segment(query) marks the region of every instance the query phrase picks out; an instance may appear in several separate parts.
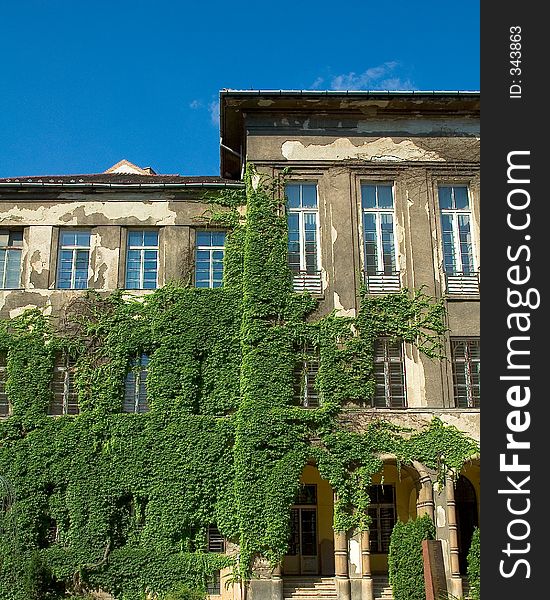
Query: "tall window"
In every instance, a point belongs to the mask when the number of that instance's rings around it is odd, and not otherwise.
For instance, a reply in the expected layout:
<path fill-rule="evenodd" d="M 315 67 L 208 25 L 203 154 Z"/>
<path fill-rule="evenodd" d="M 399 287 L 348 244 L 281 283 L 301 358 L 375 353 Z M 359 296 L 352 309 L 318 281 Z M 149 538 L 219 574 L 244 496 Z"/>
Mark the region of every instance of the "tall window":
<path fill-rule="evenodd" d="M 287 200 L 288 244 L 288 260 L 291 270 L 296 273 L 301 272 L 311 274 L 318 273 L 320 266 L 318 235 L 318 211 L 317 186 L 313 183 L 288 183 L 285 188 Z"/>
<path fill-rule="evenodd" d="M 149 410 L 147 399 L 147 395 L 146 382 L 148 366 L 150 360 L 147 354 L 143 354 L 138 358 L 131 360 L 130 369 L 126 375 L 125 384 L 125 391 L 123 411 L 131 413 L 143 413 Z"/>
<path fill-rule="evenodd" d="M 79 413 L 78 398 L 74 383 L 75 361 L 67 352 L 56 352 L 54 362 L 54 371 L 51 385 L 52 395 L 48 411 L 48 415 L 75 415 Z"/>
<path fill-rule="evenodd" d="M 220 231 L 210 231 L 205 230 L 196 232 L 196 250 L 195 283 L 196 287 L 203 288 L 217 288 L 222 286 L 223 282 L 223 264 L 226 232 Z"/>
<path fill-rule="evenodd" d="M 0 289 L 15 289 L 20 287 L 21 271 L 21 261 L 23 237 L 23 230 L 8 230 L 0 229 Z"/>
<path fill-rule="evenodd" d="M 396 257 L 394 237 L 394 209 L 393 188 L 391 184 L 361 184 L 361 190 L 364 258 L 364 267 L 367 275 L 393 275 L 396 270 Z"/>
<path fill-rule="evenodd" d="M 369 491 L 370 503 L 368 509 L 368 513 L 371 520 L 369 527 L 370 552 L 374 553 L 389 553 L 390 537 L 396 521 L 395 489 L 393 485 L 371 485 Z"/>
<path fill-rule="evenodd" d="M 6 391 L 7 373 L 7 353 L 4 351 L 0 351 L 0 417 L 4 417 L 9 415 L 9 403 Z"/>
<path fill-rule="evenodd" d="M 88 275 L 90 248 L 90 230 L 61 229 L 60 232 L 58 262 L 57 285 L 58 289 L 84 289 L 88 287 Z"/>
<path fill-rule="evenodd" d="M 401 408 L 406 406 L 405 397 L 404 369 L 402 351 L 402 344 L 398 341 L 393 340 L 389 338 L 380 338 L 375 341 L 374 356 L 374 374 L 376 386 L 373 402 L 373 407 Z"/>
<path fill-rule="evenodd" d="M 442 229 L 443 243 L 443 260 L 445 272 L 450 275 L 473 275 L 475 271 L 471 232 L 471 219 L 469 195 L 467 186 L 440 186 L 438 190 Z"/>
<path fill-rule="evenodd" d="M 319 407 L 320 399 L 319 393 L 315 387 L 315 380 L 319 370 L 319 354 L 318 350 L 309 344 L 305 344 L 302 350 L 300 359 L 296 362 L 294 370 L 294 404 L 309 408 Z"/>
<path fill-rule="evenodd" d="M 128 230 L 126 270 L 126 281 L 125 285 L 126 289 L 154 289 L 158 287 L 158 257 L 159 243 L 158 230 Z"/>
<path fill-rule="evenodd" d="M 454 394 L 456 406 L 463 408 L 479 408 L 480 404 L 480 343 L 479 339 L 466 339 L 451 339 L 451 343 L 453 370 Z"/>

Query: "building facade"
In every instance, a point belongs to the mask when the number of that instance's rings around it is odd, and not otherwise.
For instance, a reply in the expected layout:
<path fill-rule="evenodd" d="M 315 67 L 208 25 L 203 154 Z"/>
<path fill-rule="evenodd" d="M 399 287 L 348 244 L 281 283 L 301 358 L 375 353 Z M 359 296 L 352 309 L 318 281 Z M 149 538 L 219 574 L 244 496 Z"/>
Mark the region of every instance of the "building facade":
<path fill-rule="evenodd" d="M 174 280 L 189 287 L 222 288 L 227 225 L 212 226 L 205 216 L 213 209 L 207 194 L 242 190 L 246 163 L 253 163 L 259 175 L 284 179 L 288 261 L 294 292 L 308 292 L 318 303 L 307 319 L 311 322 L 328 317 L 357 318 L 363 293 L 374 298 L 417 289 L 445 306 L 444 360 L 436 360 L 392 335 L 378 337 L 374 345 L 373 394 L 367 402 L 346 401 L 337 418 L 344 430 L 361 434 L 378 419 L 418 432 L 429 425 L 434 415 L 479 443 L 480 373 L 479 307 L 480 273 L 479 216 L 479 93 L 465 92 L 315 92 L 225 90 L 221 92 L 221 177 L 187 177 L 158 174 L 123 161 L 102 174 L 0 179 L 0 273 L 0 317 L 11 320 L 32 306 L 57 319 L 85 289 L 107 292 L 121 289 L 139 298 Z M 466 556 L 474 527 L 479 525 L 480 469 L 478 457 L 469 458 L 454 480 L 441 485 L 434 469 L 418 461 L 402 466 L 396 456 L 382 455 L 383 467 L 369 483 L 369 530 L 334 531 L 335 492 L 312 456 L 302 471 L 300 488 L 290 512 L 290 544 L 284 559 L 273 570 L 258 556 L 248 590 L 253 599 L 270 600 L 311 595 L 311 589 L 346 600 L 372 600 L 386 593 L 389 543 L 392 525 L 426 514 L 433 518 L 442 547 L 448 591 L 462 596 Z M 304 364 L 294 370 L 294 393 L 288 404 L 315 410 L 324 405 L 316 380 L 321 361 L 312 348 L 303 347 Z M 52 374 L 51 416 L 78 414 L 78 403 L 68 375 L 72 366 L 60 358 Z M 147 411 L 147 355 L 137 356 L 125 382 L 124 411 L 137 413 Z M 228 597 L 240 593 L 237 586 L 226 588 L 217 580 L 210 593 Z M 0 404 L 3 418 L 14 414 L 3 383 Z M 212 553 L 227 548 L 216 528 L 211 529 Z M 227 547 L 238 554 L 237 540 L 227 540 Z"/>

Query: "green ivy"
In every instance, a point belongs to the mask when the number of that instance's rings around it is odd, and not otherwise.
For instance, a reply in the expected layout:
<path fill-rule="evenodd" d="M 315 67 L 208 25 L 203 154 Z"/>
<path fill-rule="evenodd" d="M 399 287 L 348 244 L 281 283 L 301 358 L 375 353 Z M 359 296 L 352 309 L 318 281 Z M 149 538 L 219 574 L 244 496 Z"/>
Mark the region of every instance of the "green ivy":
<path fill-rule="evenodd" d="M 290 529 L 290 512 L 304 465 L 312 459 L 337 493 L 333 527 L 340 531 L 368 528 L 368 491 L 372 476 L 382 468 L 381 454 L 392 453 L 403 465 L 416 460 L 438 471 L 441 477 L 455 472 L 479 449 L 472 440 L 436 419 L 422 431 L 403 430 L 381 420 L 372 422 L 361 435 L 344 430 L 337 418 L 346 402 L 369 406 L 374 392 L 373 361 L 374 341 L 380 334 L 403 339 L 431 357 L 440 357 L 445 318 L 443 304 L 416 290 L 373 299 L 361 290 L 358 317 L 345 319 L 334 314 L 316 321 L 311 316 L 318 302 L 308 294 L 293 294 L 287 259 L 287 227 L 283 209 L 283 180 L 260 176 L 250 167 L 245 177 L 246 191 L 230 190 L 209 199 L 213 209 L 203 216 L 213 227 L 228 226 L 223 289 L 197 289 L 172 283 L 145 297 L 129 297 L 119 291 L 107 296 L 89 293 L 68 305 L 63 319 L 54 321 L 33 310 L 0 325 L 0 350 L 7 351 L 7 390 L 14 413 L 0 424 L 0 476 L 12 486 L 16 500 L 0 514 L 0 592 L 5 600 L 28 600 L 31 589 L 54 598 L 101 588 L 124 600 L 141 600 L 145 591 L 163 596 L 183 586 L 204 593 L 209 578 L 219 569 L 234 565 L 234 580 L 250 578 L 256 557 L 264 556 L 275 565 L 287 552 Z M 81 412 L 78 416 L 46 417 L 55 352 L 67 352 L 77 360 L 75 380 Z M 320 369 L 316 384 L 324 401 L 316 410 L 293 405 L 293 371 L 306 343 L 320 351 Z M 125 376 L 139 354 L 148 353 L 147 395 L 150 411 L 140 414 L 122 414 Z M 239 559 L 207 552 L 206 531 L 212 523 L 239 548 Z"/>
<path fill-rule="evenodd" d="M 426 596 L 424 580 L 424 568 L 422 550 L 422 540 L 435 540 L 435 525 L 429 517 L 427 515 L 406 523 L 399 521 L 395 524 L 391 535 L 388 559 L 389 575 L 389 580 L 392 587 L 393 596 L 395 600 L 425 600 Z"/>
<path fill-rule="evenodd" d="M 469 588 L 470 593 L 469 593 L 471 600 L 480 600 L 480 532 L 479 528 L 475 528 L 467 557 L 467 572 Z"/>

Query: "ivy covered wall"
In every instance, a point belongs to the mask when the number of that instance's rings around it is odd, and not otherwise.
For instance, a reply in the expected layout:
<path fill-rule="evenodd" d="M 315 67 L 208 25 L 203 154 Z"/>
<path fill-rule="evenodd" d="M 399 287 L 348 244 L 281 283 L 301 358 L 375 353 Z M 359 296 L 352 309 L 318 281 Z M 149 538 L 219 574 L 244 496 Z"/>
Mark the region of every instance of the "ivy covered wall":
<path fill-rule="evenodd" d="M 444 326 L 444 305 L 415 290 L 372 299 L 362 292 L 358 317 L 349 319 L 332 315 L 318 321 L 310 320 L 317 303 L 309 294 L 294 294 L 286 261 L 287 236 L 281 181 L 260 177 L 248 170 L 246 195 L 233 191 L 217 196 L 210 217 L 212 225 L 228 227 L 223 289 L 197 289 L 171 284 L 142 299 L 127 299 L 118 291 L 109 296 L 89 295 L 73 301 L 62 318 L 48 319 L 34 310 L 1 325 L 0 350 L 7 353 L 7 388 L 13 415 L 0 423 L 0 491 L 4 498 L 0 524 L 0 592 L 4 599 L 61 598 L 66 590 L 104 589 L 125 600 L 140 600 L 146 590 L 163 594 L 182 581 L 204 590 L 210 574 L 233 563 L 236 577 L 249 578 L 255 557 L 265 556 L 274 564 L 285 555 L 290 530 L 289 513 L 305 463 L 312 459 L 337 493 L 334 528 L 341 531 L 367 527 L 368 488 L 371 476 L 382 468 L 380 454 L 391 453 L 404 463 L 416 460 L 445 474 L 446 468 L 459 470 L 465 460 L 479 450 L 474 442 L 436 418 L 425 431 L 402 431 L 385 421 L 375 421 L 363 434 L 351 433 L 339 428 L 336 417 L 346 401 L 369 405 L 374 392 L 373 365 L 374 340 L 381 335 L 399 337 L 433 358 L 440 356 Z M 75 379 L 80 405 L 79 416 L 47 417 L 54 357 L 61 350 L 76 359 Z M 306 342 L 321 353 L 317 385 L 323 401 L 320 408 L 308 409 L 293 405 L 294 369 Z M 133 358 L 148 353 L 147 396 L 150 411 L 140 414 L 122 414 L 125 378 Z M 239 544 L 239 560 L 206 551 L 206 530 L 214 523 L 225 537 Z"/>

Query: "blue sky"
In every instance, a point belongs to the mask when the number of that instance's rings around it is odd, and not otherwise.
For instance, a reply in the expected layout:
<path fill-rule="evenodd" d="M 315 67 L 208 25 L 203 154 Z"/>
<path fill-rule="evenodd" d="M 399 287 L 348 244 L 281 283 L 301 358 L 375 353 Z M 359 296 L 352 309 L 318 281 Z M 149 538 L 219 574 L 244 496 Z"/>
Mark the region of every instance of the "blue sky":
<path fill-rule="evenodd" d="M 368 0 L 343 2 L 282 0 L 276 2 L 144 1 L 8 0 L 0 4 L 0 54 L 2 61 L 0 96 L 0 177 L 101 172 L 123 158 L 142 166 L 151 166 L 159 172 L 186 175 L 219 175 L 218 91 L 223 88 L 244 89 L 414 89 L 479 90 L 479 0 L 410 2 L 398 0 L 386 3 Z"/>

